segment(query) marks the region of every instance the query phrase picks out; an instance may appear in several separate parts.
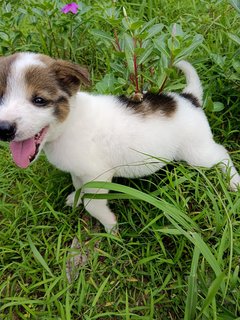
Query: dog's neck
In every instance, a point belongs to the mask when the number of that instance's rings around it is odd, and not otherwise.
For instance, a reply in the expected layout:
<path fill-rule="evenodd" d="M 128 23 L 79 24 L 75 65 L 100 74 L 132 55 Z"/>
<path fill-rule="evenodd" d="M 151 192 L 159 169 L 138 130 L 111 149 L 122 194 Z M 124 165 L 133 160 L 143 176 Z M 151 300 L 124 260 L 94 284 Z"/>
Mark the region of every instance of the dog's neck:
<path fill-rule="evenodd" d="M 69 108 L 69 113 L 66 119 L 62 122 L 60 122 L 57 120 L 50 126 L 48 131 L 47 138 L 45 144 L 51 143 L 52 142 L 59 138 L 65 130 L 66 126 L 67 127 L 72 115 L 74 111 L 73 109 L 75 108 L 76 104 L 76 96 L 74 96 L 70 98 L 69 102 L 70 110 Z"/>

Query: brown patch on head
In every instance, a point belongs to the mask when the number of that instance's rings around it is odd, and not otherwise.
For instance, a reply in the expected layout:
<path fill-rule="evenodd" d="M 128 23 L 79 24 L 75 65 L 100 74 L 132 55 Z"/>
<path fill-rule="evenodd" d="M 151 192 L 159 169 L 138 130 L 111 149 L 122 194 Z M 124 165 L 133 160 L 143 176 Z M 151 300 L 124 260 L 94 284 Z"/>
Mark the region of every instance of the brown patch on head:
<path fill-rule="evenodd" d="M 10 72 L 11 66 L 16 59 L 18 55 L 19 54 L 16 54 L 12 55 L 4 57 L 0 57 L 0 99 L 5 94 L 7 86 L 7 80 L 10 74 Z"/>
<path fill-rule="evenodd" d="M 59 85 L 63 91 L 64 91 L 70 96 L 74 95 L 79 89 L 81 83 L 87 86 L 90 84 L 89 73 L 87 69 L 87 68 L 80 66 L 77 64 L 59 59 L 56 60 L 44 55 L 39 55 L 40 61 L 42 61 L 56 76 Z"/>
<path fill-rule="evenodd" d="M 69 104 L 68 97 L 65 92 L 63 92 L 59 86 L 59 84 L 55 74 L 52 70 L 44 66 L 39 65 L 33 65 L 25 71 L 25 81 L 28 99 L 34 104 L 34 98 L 42 98 L 45 102 L 45 103 L 38 105 L 35 104 L 36 107 L 44 108 L 48 108 L 50 107 L 54 109 L 54 114 L 60 122 L 64 121 L 68 114 L 70 109 Z"/>
<path fill-rule="evenodd" d="M 46 66 L 50 66 L 53 62 L 54 64 L 55 59 L 43 54 L 39 54 L 37 55 L 39 59 L 39 60 L 45 64 Z"/>
<path fill-rule="evenodd" d="M 55 102 L 55 108 L 54 113 L 56 117 L 57 117 L 60 122 L 63 122 L 66 118 L 69 112 L 70 108 L 68 101 L 68 99 L 62 96 L 56 101 Z"/>
<path fill-rule="evenodd" d="M 76 94 L 79 89 L 80 83 L 89 84 L 89 75 L 86 69 L 73 63 L 61 60 L 56 60 L 50 57 L 43 55 L 38 55 L 38 60 L 44 64 L 38 66 L 34 65 L 28 68 L 25 75 L 25 80 L 27 85 L 27 89 L 32 99 L 35 97 L 41 97 L 48 102 L 43 107 L 54 107 L 54 113 L 59 121 L 64 121 L 68 114 L 70 108 L 68 99 L 75 94 Z"/>
<path fill-rule="evenodd" d="M 51 67 L 51 68 L 55 73 L 57 77 L 60 86 L 61 86 L 62 90 L 66 91 L 70 96 L 76 94 L 76 93 L 79 89 L 80 84 L 82 83 L 88 86 L 90 82 L 89 78 L 89 74 L 86 68 L 80 66 L 71 62 L 60 60 L 56 60 L 56 61 Z"/>
<path fill-rule="evenodd" d="M 59 88 L 63 93 L 55 102 L 55 115 L 60 121 L 64 121 L 68 114 L 69 110 L 69 105 L 68 100 L 65 95 L 70 97 L 76 94 L 79 89 L 81 83 L 85 85 L 89 85 L 90 83 L 88 70 L 85 68 L 78 65 L 74 63 L 62 60 L 56 60 L 44 55 L 40 55 L 40 59 L 44 64 L 48 66 L 48 70 L 55 76 L 55 79 Z"/>
<path fill-rule="evenodd" d="M 124 103 L 127 107 L 132 109 L 136 114 L 140 114 L 144 116 L 146 116 L 157 113 L 158 112 L 162 113 L 165 117 L 170 117 L 175 113 L 176 109 L 176 102 L 172 96 L 163 93 L 159 94 L 157 94 L 147 93 L 143 95 L 143 100 L 141 101 L 134 101 L 125 97 L 126 96 L 120 96 L 119 98 L 120 102 Z"/>
<path fill-rule="evenodd" d="M 28 95 L 36 96 L 40 96 L 44 95 L 47 100 L 53 98 L 54 98 L 54 96 L 58 95 L 58 83 L 57 83 L 55 75 L 47 68 L 43 66 L 39 65 L 40 66 L 32 65 L 26 70 L 25 75 L 25 81 L 27 90 L 29 93 Z"/>

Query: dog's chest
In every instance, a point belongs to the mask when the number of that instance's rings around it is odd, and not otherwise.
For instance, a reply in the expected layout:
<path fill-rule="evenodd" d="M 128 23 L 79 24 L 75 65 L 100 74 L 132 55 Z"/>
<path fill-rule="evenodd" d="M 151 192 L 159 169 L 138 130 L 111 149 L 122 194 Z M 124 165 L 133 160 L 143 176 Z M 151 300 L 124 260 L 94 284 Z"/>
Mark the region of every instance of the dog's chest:
<path fill-rule="evenodd" d="M 78 172 L 84 170 L 85 163 L 88 163 L 85 158 L 89 156 L 83 151 L 88 149 L 84 147 L 85 143 L 82 141 L 78 143 L 74 143 L 70 140 L 66 141 L 63 137 L 62 139 L 58 139 L 50 143 L 47 143 L 44 147 L 44 151 L 49 161 L 54 165 L 61 170 L 68 172 Z"/>
<path fill-rule="evenodd" d="M 46 143 L 44 147 L 44 151 L 50 163 L 51 163 L 58 168 L 63 171 L 72 173 L 78 176 L 87 175 L 92 172 L 96 172 L 96 167 L 101 167 L 100 163 L 102 158 L 100 154 L 101 147 L 95 137 L 92 134 L 86 135 L 70 131 L 69 131 L 57 139 L 51 142 Z"/>

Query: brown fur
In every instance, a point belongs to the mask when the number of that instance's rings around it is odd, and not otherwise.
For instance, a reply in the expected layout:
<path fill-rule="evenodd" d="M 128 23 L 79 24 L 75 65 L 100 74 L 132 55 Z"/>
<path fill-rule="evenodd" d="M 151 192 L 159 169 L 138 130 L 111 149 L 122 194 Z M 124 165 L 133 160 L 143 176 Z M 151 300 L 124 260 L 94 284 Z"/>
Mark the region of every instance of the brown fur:
<path fill-rule="evenodd" d="M 54 108 L 54 113 L 60 122 L 64 121 L 67 116 L 69 112 L 69 108 L 68 97 L 65 92 L 63 92 L 61 88 L 54 72 L 49 68 L 42 66 L 32 66 L 28 68 L 25 74 L 26 89 L 27 89 L 29 100 L 33 100 L 36 97 L 40 97 L 47 101 L 46 105 L 42 106 L 44 109 L 49 107 Z"/>
<path fill-rule="evenodd" d="M 90 84 L 89 73 L 87 69 L 88 68 L 82 67 L 74 63 L 66 61 L 59 59 L 56 60 L 47 56 L 43 55 L 39 55 L 41 61 L 49 67 L 51 71 L 55 74 L 59 84 L 60 85 L 62 90 L 63 90 L 70 96 L 74 95 L 79 89 L 79 87 L 81 83 L 87 86 L 88 85 Z"/>
<path fill-rule="evenodd" d="M 7 80 L 9 75 L 9 71 L 13 62 L 15 61 L 18 55 L 19 54 L 15 54 L 10 56 L 4 57 L 0 57 L 0 98 L 3 96 L 6 90 L 7 84 Z"/>
<path fill-rule="evenodd" d="M 73 63 L 60 60 L 53 59 L 44 55 L 39 55 L 40 59 L 44 64 L 46 66 L 31 66 L 26 72 L 25 77 L 26 87 L 28 91 L 29 99 L 33 99 L 35 97 L 41 97 L 47 101 L 47 104 L 43 107 L 54 107 L 54 113 L 60 122 L 64 121 L 69 112 L 69 106 L 68 99 L 78 91 L 81 82 L 89 83 L 88 74 L 87 70 Z"/>
<path fill-rule="evenodd" d="M 51 68 L 55 73 L 62 89 L 67 92 L 70 96 L 74 95 L 79 89 L 80 84 L 82 83 L 86 85 L 89 85 L 90 81 L 89 80 L 89 75 L 87 69 L 84 68 L 76 64 L 71 63 L 71 62 L 60 60 L 56 60 L 51 66 Z"/>
<path fill-rule="evenodd" d="M 27 89 L 29 98 L 32 98 L 38 96 L 42 97 L 47 100 L 51 100 L 57 97 L 59 93 L 57 80 L 54 74 L 48 68 L 40 66 L 37 66 L 33 65 L 28 68 L 25 74 L 25 78 L 26 88 Z"/>
<path fill-rule="evenodd" d="M 54 113 L 56 117 L 57 117 L 60 122 L 63 122 L 66 118 L 69 112 L 70 107 L 68 101 L 69 100 L 64 97 L 62 96 L 63 97 L 59 97 L 59 98 L 54 104 L 55 109 Z"/>
<path fill-rule="evenodd" d="M 126 104 L 126 106 L 134 111 L 134 113 L 140 114 L 144 116 L 148 116 L 157 112 L 163 113 L 162 114 L 167 117 L 171 117 L 175 112 L 176 108 L 176 103 L 174 99 L 174 98 L 169 95 L 165 94 L 157 94 L 147 93 L 143 95 L 143 100 L 141 101 L 135 101 L 124 96 L 119 96 L 119 100 L 125 104 Z"/>

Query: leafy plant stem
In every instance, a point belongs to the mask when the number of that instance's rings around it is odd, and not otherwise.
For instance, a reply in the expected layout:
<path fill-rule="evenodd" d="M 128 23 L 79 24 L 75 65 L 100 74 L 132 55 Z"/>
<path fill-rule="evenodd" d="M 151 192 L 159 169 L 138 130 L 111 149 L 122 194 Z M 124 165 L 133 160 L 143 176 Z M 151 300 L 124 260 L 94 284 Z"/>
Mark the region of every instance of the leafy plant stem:
<path fill-rule="evenodd" d="M 160 88 L 159 89 L 158 94 L 162 93 L 163 90 L 165 86 L 168 79 L 168 75 L 166 75 L 164 79 Z"/>
<path fill-rule="evenodd" d="M 138 75 L 138 68 L 137 57 L 136 53 L 134 53 L 133 58 L 134 65 L 134 69 L 135 85 L 135 93 L 138 93 L 139 91 Z M 134 40 L 134 50 L 136 47 L 137 41 L 135 37 L 133 40 Z"/>
<path fill-rule="evenodd" d="M 53 29 L 50 21 L 48 18 L 48 24 L 51 31 L 51 34 L 53 42 L 54 43 L 58 58 L 59 57 L 61 57 L 58 47 L 54 32 L 53 33 Z"/>
<path fill-rule="evenodd" d="M 121 52 L 122 51 L 121 48 L 118 36 L 117 31 L 115 28 L 114 31 L 113 31 L 116 44 L 115 50 L 116 48 L 117 50 L 117 51 Z"/>

